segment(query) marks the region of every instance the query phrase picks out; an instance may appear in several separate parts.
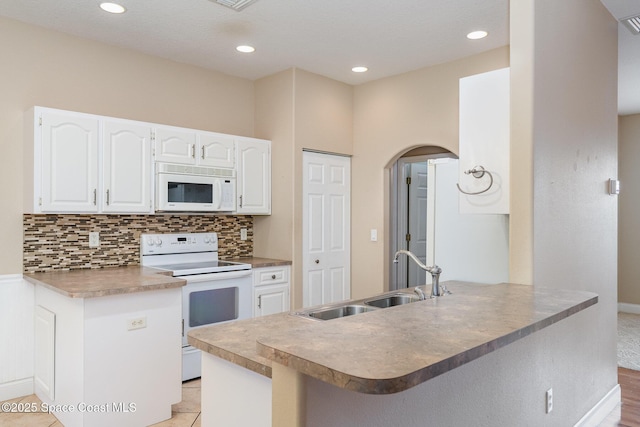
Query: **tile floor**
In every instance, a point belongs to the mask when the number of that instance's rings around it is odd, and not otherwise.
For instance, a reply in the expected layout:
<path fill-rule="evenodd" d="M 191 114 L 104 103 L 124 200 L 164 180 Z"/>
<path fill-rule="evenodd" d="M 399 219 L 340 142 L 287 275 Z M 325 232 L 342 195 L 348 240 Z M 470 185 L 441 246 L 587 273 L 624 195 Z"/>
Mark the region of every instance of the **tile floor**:
<path fill-rule="evenodd" d="M 201 379 L 196 379 L 183 383 L 182 398 L 181 402 L 172 406 L 172 418 L 153 425 L 153 427 L 200 427 L 201 423 L 200 414 L 200 389 Z M 32 413 L 10 413 L 0 412 L 0 426 L 5 427 L 64 427 L 52 414 L 40 412 Z M 34 395 L 27 396 L 10 400 L 7 402 L 31 403 L 35 403 L 39 408 L 41 401 Z"/>

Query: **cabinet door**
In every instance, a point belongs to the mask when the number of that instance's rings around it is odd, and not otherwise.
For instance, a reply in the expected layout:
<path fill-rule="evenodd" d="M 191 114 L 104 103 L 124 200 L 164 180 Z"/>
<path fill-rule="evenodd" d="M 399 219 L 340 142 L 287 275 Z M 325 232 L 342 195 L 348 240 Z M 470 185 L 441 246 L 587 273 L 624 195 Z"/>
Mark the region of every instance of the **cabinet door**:
<path fill-rule="evenodd" d="M 286 312 L 290 310 L 289 295 L 289 284 L 283 284 L 281 285 L 267 286 L 255 288 L 254 294 L 255 302 L 254 311 L 255 317 L 278 313 Z"/>
<path fill-rule="evenodd" d="M 230 136 L 204 132 L 198 134 L 198 150 L 197 155 L 199 164 L 202 165 L 217 167 L 232 168 L 235 166 L 235 147 L 234 138 Z"/>
<path fill-rule="evenodd" d="M 196 164 L 196 133 L 183 130 L 169 128 L 157 127 L 155 133 L 155 160 L 173 163 L 186 164 Z"/>
<path fill-rule="evenodd" d="M 105 121 L 103 127 L 103 175 L 102 212 L 151 212 L 151 171 L 150 144 L 151 128 L 143 125 Z"/>
<path fill-rule="evenodd" d="M 56 317 L 54 313 L 39 305 L 35 307 L 35 358 L 34 381 L 36 390 L 41 391 L 53 401 L 55 398 L 55 323 Z"/>
<path fill-rule="evenodd" d="M 271 170 L 270 141 L 264 141 L 245 139 L 239 139 L 236 141 L 237 163 L 237 213 L 242 214 L 271 214 Z"/>
<path fill-rule="evenodd" d="M 97 212 L 98 156 L 98 136 L 99 122 L 97 118 L 90 118 L 51 112 L 43 112 L 41 117 L 42 165 L 42 212 Z"/>

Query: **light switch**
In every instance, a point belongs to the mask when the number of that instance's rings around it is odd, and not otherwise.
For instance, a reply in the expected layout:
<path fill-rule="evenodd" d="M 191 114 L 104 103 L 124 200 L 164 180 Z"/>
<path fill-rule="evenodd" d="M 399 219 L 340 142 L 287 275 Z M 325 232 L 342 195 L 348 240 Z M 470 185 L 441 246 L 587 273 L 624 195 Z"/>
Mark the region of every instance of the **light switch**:
<path fill-rule="evenodd" d="M 370 234 L 370 240 L 374 242 L 378 240 L 377 229 L 371 229 Z"/>

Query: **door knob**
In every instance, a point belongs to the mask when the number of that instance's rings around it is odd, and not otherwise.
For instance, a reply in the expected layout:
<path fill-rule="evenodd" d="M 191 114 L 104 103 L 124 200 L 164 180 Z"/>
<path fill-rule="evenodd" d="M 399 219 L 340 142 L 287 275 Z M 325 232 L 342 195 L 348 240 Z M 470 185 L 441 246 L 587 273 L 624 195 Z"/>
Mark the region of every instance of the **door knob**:
<path fill-rule="evenodd" d="M 315 261 L 316 264 L 319 264 L 319 260 L 317 258 Z"/>

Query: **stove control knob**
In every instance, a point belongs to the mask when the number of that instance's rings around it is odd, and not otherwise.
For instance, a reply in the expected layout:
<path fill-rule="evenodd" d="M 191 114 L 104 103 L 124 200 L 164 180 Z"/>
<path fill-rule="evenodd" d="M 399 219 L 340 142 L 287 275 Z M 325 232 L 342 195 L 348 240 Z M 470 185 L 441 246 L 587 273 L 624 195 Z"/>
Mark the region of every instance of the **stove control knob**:
<path fill-rule="evenodd" d="M 155 242 L 155 243 L 157 246 L 161 246 L 162 244 L 162 239 L 158 238 L 157 238 Z"/>
<path fill-rule="evenodd" d="M 147 243 L 149 246 L 153 246 L 155 243 L 153 239 L 154 238 L 149 238 L 147 239 Z"/>
<path fill-rule="evenodd" d="M 211 242 L 209 236 L 205 236 L 204 239 L 204 243 L 208 244 L 209 243 Z"/>

